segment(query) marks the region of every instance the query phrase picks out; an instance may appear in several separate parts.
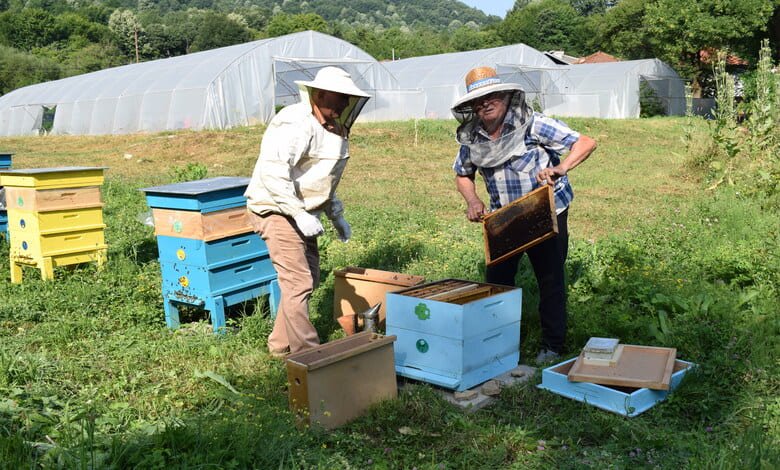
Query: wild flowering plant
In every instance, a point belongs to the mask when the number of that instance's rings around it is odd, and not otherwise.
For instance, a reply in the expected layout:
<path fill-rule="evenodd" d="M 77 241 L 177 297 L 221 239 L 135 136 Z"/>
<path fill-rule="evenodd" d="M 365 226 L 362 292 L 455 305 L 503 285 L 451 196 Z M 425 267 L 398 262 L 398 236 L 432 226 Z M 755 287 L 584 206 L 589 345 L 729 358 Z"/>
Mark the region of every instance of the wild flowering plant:
<path fill-rule="evenodd" d="M 777 66 L 773 65 L 768 41 L 763 41 L 755 76 L 756 91 L 754 97 L 747 105 L 747 119 L 740 121 L 736 104 L 734 78 L 726 71 L 724 54 L 719 56 L 714 69 L 716 89 L 716 109 L 710 131 L 712 142 L 709 153 L 705 158 L 709 163 L 714 182 L 708 189 L 714 189 L 725 182 L 735 187 L 740 193 L 765 200 L 766 205 L 770 207 L 780 206 L 780 128 L 780 78 L 777 73 Z"/>

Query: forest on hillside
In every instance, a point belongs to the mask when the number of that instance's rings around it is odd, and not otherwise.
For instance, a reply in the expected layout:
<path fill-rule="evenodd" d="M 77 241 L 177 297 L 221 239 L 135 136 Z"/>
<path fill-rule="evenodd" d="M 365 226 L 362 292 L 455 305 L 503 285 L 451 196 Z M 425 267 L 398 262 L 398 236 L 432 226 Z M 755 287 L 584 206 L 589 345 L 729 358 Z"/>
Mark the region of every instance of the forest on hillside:
<path fill-rule="evenodd" d="M 712 65 L 700 51 L 726 51 L 744 57 L 755 57 L 761 39 L 768 38 L 776 58 L 780 39 L 780 0 L 745 0 L 726 2 L 715 0 L 518 0 L 505 19 L 487 15 L 456 0 L 353 0 L 344 3 L 333 0 L 22 0 L 0 0 L 0 95 L 23 86 L 135 62 L 164 58 L 307 30 L 321 31 L 353 43 L 379 60 L 408 57 L 524 43 L 539 50 L 563 50 L 570 55 L 585 55 L 600 50 L 625 59 L 659 57 L 694 83 L 694 92 L 705 88 Z"/>

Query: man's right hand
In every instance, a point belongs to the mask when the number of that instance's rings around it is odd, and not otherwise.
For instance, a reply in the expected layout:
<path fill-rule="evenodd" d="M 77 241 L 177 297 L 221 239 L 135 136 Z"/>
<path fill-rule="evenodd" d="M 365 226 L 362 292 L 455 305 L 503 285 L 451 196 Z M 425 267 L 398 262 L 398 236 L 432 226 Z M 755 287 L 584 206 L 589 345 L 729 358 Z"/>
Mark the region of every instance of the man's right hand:
<path fill-rule="evenodd" d="M 473 222 L 480 222 L 485 214 L 485 206 L 479 198 L 475 198 L 475 199 L 468 201 L 467 214 L 467 219 Z"/>
<path fill-rule="evenodd" d="M 306 237 L 316 237 L 324 232 L 323 227 L 319 219 L 307 212 L 301 212 L 293 217 L 294 220 L 300 232 Z"/>

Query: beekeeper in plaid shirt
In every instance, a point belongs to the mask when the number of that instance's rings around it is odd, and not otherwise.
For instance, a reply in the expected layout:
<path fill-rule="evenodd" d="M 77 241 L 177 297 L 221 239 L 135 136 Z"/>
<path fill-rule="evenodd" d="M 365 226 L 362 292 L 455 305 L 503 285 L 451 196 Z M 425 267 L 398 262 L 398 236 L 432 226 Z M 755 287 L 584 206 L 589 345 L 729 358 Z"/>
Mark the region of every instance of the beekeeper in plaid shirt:
<path fill-rule="evenodd" d="M 594 140 L 571 129 L 562 122 L 533 111 L 525 101 L 525 94 L 519 84 L 502 82 L 492 67 L 476 67 L 466 75 L 466 94 L 453 104 L 452 112 L 460 124 L 455 135 L 461 145 L 453 167 L 456 174 L 456 186 L 467 205 L 467 218 L 474 222 L 479 222 L 488 211 L 476 191 L 475 176 L 478 171 L 484 180 L 490 199 L 490 211 L 495 210 L 546 184 L 553 185 L 559 234 L 527 250 L 537 281 L 540 293 L 539 312 L 542 331 L 542 347 L 536 359 L 538 363 L 549 362 L 560 357 L 563 351 L 567 327 L 566 290 L 564 282 L 564 266 L 568 250 L 568 234 L 567 227 L 568 207 L 574 196 L 567 174 L 587 158 L 597 148 Z M 486 269 L 486 282 L 514 286 L 521 253 L 515 257 Z M 567 151 L 568 155 L 562 160 L 561 155 Z"/>

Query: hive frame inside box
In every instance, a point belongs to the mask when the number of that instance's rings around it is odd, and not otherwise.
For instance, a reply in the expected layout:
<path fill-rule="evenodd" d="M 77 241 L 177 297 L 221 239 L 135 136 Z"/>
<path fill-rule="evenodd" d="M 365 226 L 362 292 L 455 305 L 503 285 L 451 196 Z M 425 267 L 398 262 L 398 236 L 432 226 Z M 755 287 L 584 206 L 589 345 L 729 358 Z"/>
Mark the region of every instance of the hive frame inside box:
<path fill-rule="evenodd" d="M 674 372 L 671 376 L 670 390 L 653 390 L 646 388 L 629 388 L 608 386 L 592 383 L 569 381 L 567 375 L 576 358 L 568 360 L 544 369 L 542 373 L 542 382 L 537 387 L 571 399 L 589 404 L 602 409 L 628 417 L 635 417 L 652 407 L 657 403 L 666 399 L 669 393 L 678 387 L 686 373 L 692 370 L 697 366 L 693 363 L 676 359 Z"/>
<path fill-rule="evenodd" d="M 465 390 L 491 379 L 516 367 L 519 362 L 520 324 L 522 301 L 522 289 L 454 279 L 446 279 L 387 294 L 387 334 L 396 335 L 395 352 L 396 374 L 458 391 Z M 423 298 L 408 295 L 438 286 L 452 286 L 452 290 L 459 290 L 458 295 L 449 295 L 444 291 Z"/>
<path fill-rule="evenodd" d="M 486 215 L 483 219 L 483 235 L 485 248 L 486 266 L 492 266 L 508 259 L 556 235 L 558 231 L 556 211 L 553 191 L 551 186 L 544 185 L 503 207 Z"/>

